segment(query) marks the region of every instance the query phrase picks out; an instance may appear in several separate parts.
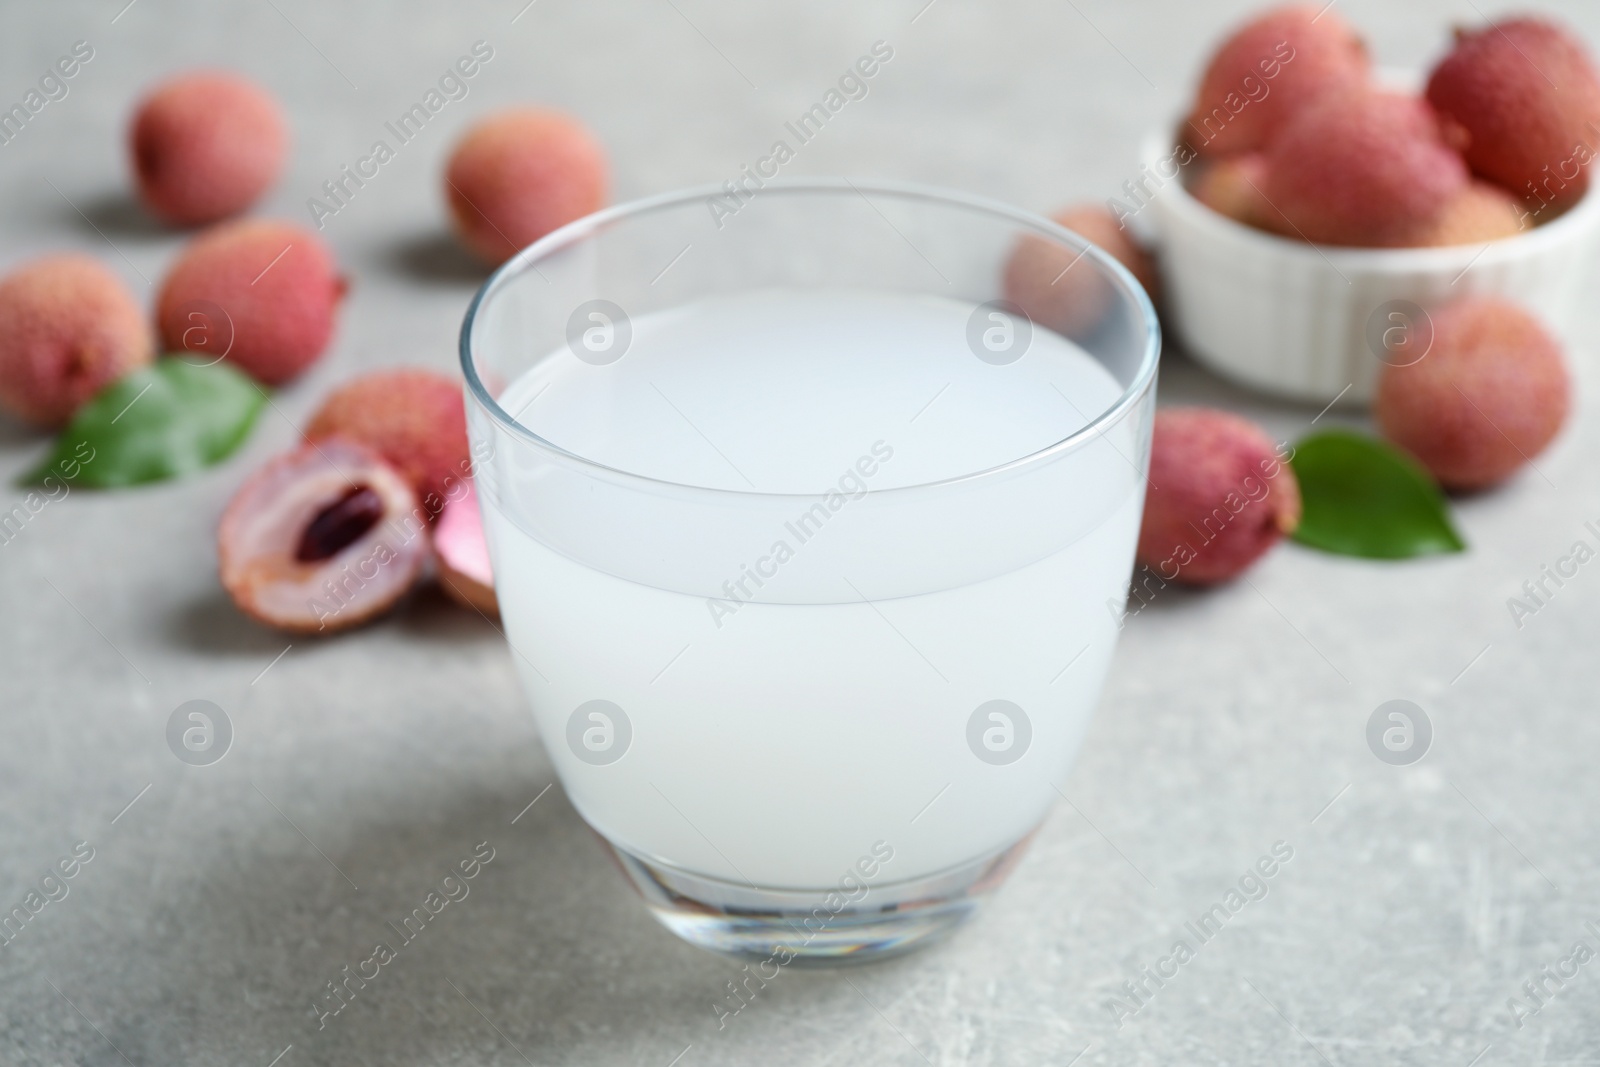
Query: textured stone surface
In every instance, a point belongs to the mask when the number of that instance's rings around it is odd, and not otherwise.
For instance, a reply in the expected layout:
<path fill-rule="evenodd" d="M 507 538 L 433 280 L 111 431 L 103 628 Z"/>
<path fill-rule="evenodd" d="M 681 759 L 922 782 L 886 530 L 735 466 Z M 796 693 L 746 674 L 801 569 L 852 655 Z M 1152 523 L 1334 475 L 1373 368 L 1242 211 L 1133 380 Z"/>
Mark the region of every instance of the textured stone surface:
<path fill-rule="evenodd" d="M 1518 1029 L 1505 1003 L 1540 966 L 1556 963 L 1600 916 L 1593 752 L 1600 572 L 1586 569 L 1518 631 L 1504 601 L 1600 518 L 1592 315 L 1577 338 L 1580 396 L 1575 427 L 1508 488 L 1458 505 L 1470 553 L 1430 562 L 1374 566 L 1281 547 L 1243 582 L 1203 594 L 1170 591 L 1128 624 L 1102 708 L 1061 804 L 994 905 L 947 945 L 887 965 L 845 973 L 787 973 L 720 1032 L 710 1007 L 737 968 L 679 943 L 647 917 L 556 787 L 512 824 L 553 777 L 496 632 L 430 593 L 397 619 L 333 642 L 288 642 L 239 618 L 217 589 L 211 533 L 222 503 L 246 470 L 285 445 L 328 386 L 364 368 L 404 362 L 451 369 L 458 321 L 480 273 L 448 244 L 438 174 L 451 139 L 480 108 L 527 99 L 570 108 L 592 123 L 612 152 L 619 199 L 732 176 L 879 37 L 895 46 L 895 60 L 788 169 L 943 183 L 1043 210 L 1112 193 L 1132 173 L 1139 136 L 1181 106 L 1209 41 L 1245 4 L 1113 3 L 833 2 L 785 9 L 701 0 L 576 5 L 562 0 L 340 5 L 293 0 L 227 5 L 145 1 L 12 6 L 0 42 L 0 101 L 8 105 L 79 38 L 96 56 L 0 155 L 3 264 L 58 247 L 100 254 L 147 299 L 181 239 L 144 221 L 129 200 L 121 136 L 137 87 L 186 64 L 236 65 L 283 98 L 295 133 L 290 169 L 262 210 L 303 221 L 306 200 L 480 37 L 496 49 L 465 101 L 451 104 L 324 229 L 353 283 L 332 354 L 303 381 L 279 393 L 243 455 L 185 483 L 53 502 L 0 550 L 0 905 L 9 908 L 80 839 L 95 857 L 0 955 L 0 1062 L 39 1064 L 571 1064 L 1004 1064 L 1149 1064 L 1592 1063 L 1600 1036 L 1600 961 Z M 312 1000 L 482 840 L 497 851 L 477 880 L 343 1014 L 318 1031 Z M 1295 849 L 1265 898 L 1242 911 L 1120 1030 L 1104 1006 L 1279 839 Z M 1353 0 L 1340 10 L 1370 34 L 1381 65 L 1420 66 L 1471 6 Z M 1433 752 L 1407 769 L 1378 763 L 1362 736 L 1371 710 L 1397 696 L 1426 706 L 1437 729 Z M 226 707 L 238 732 L 229 756 L 205 769 L 175 761 L 162 736 L 171 709 L 197 697 Z M 1174 356 L 1162 374 L 1163 399 L 1225 404 L 1294 437 L 1318 412 L 1249 398 Z M 42 451 L 39 438 L 0 423 L 0 474 L 9 479 Z M 1600 42 L 1600 10 L 1572 0 L 1557 12 Z"/>

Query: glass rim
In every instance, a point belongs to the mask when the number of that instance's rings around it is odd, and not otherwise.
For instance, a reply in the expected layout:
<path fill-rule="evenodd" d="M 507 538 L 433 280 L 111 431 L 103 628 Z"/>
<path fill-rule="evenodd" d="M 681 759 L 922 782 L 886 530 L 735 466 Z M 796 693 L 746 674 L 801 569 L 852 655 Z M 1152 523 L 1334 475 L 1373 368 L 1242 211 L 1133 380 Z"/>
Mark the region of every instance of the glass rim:
<path fill-rule="evenodd" d="M 1150 297 L 1125 266 L 1098 246 L 1049 218 L 985 197 L 918 183 L 877 180 L 860 182 L 841 178 L 779 178 L 766 181 L 759 193 L 852 193 L 865 199 L 868 192 L 906 200 L 923 200 L 977 211 L 1030 228 L 1080 252 L 1078 258 L 1091 257 L 1118 285 L 1121 298 L 1131 300 L 1146 330 L 1145 348 L 1132 381 L 1100 415 L 1060 440 L 1026 455 L 977 471 L 910 485 L 867 489 L 864 495 L 877 497 L 939 490 L 1038 466 L 1104 435 L 1141 402 L 1155 384 L 1162 339 L 1160 324 Z M 469 396 L 501 427 L 561 461 L 641 486 L 716 497 L 813 500 L 827 495 L 827 488 L 812 492 L 780 492 L 718 488 L 653 477 L 602 463 L 548 441 L 510 415 L 488 391 L 475 365 L 471 335 L 480 309 L 499 288 L 540 260 L 589 237 L 608 224 L 725 194 L 722 185 L 706 184 L 636 199 L 607 207 L 562 226 L 524 248 L 494 270 L 474 294 L 463 319 L 458 349 Z"/>

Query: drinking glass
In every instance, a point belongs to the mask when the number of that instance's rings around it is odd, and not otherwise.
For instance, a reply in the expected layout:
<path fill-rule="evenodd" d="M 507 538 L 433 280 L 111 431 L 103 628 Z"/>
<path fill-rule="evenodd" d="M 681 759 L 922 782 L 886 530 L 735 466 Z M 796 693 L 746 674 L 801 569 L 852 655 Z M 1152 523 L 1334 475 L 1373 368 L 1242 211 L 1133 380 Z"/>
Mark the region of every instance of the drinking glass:
<path fill-rule="evenodd" d="M 1142 512 L 1160 335 L 1148 296 L 1112 257 L 1048 220 L 977 197 L 910 185 L 840 180 L 777 180 L 678 192 L 610 208 L 563 227 L 516 255 L 483 284 L 460 335 L 476 479 L 506 637 L 542 737 L 568 796 L 660 921 L 692 944 L 779 964 L 877 958 L 947 933 L 1006 877 L 1049 810 L 1077 753 L 1113 657 Z"/>

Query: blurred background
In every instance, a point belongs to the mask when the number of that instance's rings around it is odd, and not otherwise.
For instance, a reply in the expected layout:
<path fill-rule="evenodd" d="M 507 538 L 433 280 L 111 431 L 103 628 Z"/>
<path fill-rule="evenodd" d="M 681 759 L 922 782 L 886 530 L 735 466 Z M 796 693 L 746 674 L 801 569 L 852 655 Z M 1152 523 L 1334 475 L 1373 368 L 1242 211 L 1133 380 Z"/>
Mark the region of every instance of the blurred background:
<path fill-rule="evenodd" d="M 10 3 L 0 8 L 0 105 L 9 106 L 79 40 L 94 57 L 0 152 L 0 270 L 49 250 L 95 254 L 146 302 L 185 239 L 138 209 L 126 171 L 125 123 L 143 86 L 185 67 L 231 67 L 268 87 L 286 107 L 294 139 L 287 172 L 254 212 L 311 225 L 308 203 L 481 40 L 493 59 L 322 228 L 351 284 L 330 355 L 281 392 L 240 454 L 195 478 L 123 493 L 73 492 L 0 547 L 0 906 L 9 909 L 81 841 L 94 858 L 0 953 L 0 1061 L 21 1064 L 917 1064 L 1483 1064 L 1590 1062 L 1600 1035 L 1600 963 L 1581 967 L 1531 1018 L 1514 1019 L 1506 1002 L 1583 943 L 1600 951 L 1592 756 L 1600 578 L 1577 580 L 1522 630 L 1507 621 L 1505 600 L 1597 519 L 1593 310 L 1571 344 L 1580 395 L 1572 424 L 1531 475 L 1456 508 L 1471 552 L 1388 567 L 1285 548 L 1241 583 L 1203 594 L 1174 593 L 1129 622 L 1099 715 L 1061 804 L 1012 881 L 972 925 L 938 948 L 860 972 L 786 972 L 731 1020 L 714 1011 L 741 968 L 678 942 L 637 905 L 554 781 L 498 632 L 439 600 L 337 641 L 292 641 L 245 621 L 216 586 L 213 525 L 243 473 L 286 446 L 327 388 L 364 369 L 400 363 L 454 370 L 460 316 L 486 273 L 451 241 L 439 175 L 452 142 L 476 116 L 527 101 L 569 110 L 595 130 L 611 155 L 614 202 L 735 176 L 880 39 L 894 57 L 783 173 L 909 180 L 973 192 L 1041 212 L 1116 195 L 1138 169 L 1140 141 L 1182 112 L 1211 47 L 1254 3 L 916 0 L 776 6 L 681 0 L 325 4 L 298 0 Z M 495 851 L 470 893 L 321 1029 L 312 1003 L 481 841 Z M 1382 66 L 1423 70 L 1448 46 L 1448 28 L 1510 11 L 1463 2 L 1339 0 Z M 1106 1006 L 1277 841 L 1294 849 L 1268 893 L 1126 1019 Z M 1168 348 L 1160 397 L 1234 409 L 1293 439 L 1318 411 L 1239 392 Z M 1423 704 L 1436 730 L 1428 759 L 1400 769 L 1375 761 L 1362 733 L 1373 707 L 1395 697 Z M 162 733 L 171 709 L 192 698 L 226 707 L 236 733 L 227 759 L 202 769 L 175 761 Z M 0 419 L 0 496 L 45 450 L 42 435 Z M 1600 48 L 1600 6 L 1536 4 Z M 1364 414 L 1334 410 L 1324 422 L 1364 425 Z"/>

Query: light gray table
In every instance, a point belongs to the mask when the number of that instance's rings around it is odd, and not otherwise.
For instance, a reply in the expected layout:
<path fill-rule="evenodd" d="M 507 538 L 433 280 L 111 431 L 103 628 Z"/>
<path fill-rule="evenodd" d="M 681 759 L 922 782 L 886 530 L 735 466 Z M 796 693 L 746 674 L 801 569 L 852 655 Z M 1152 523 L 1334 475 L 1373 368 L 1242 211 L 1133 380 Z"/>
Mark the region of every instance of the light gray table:
<path fill-rule="evenodd" d="M 1591 1063 L 1600 1060 L 1600 962 L 1589 962 L 1540 1013 L 1515 1026 L 1506 1009 L 1525 981 L 1596 937 L 1595 700 L 1600 564 L 1592 564 L 1519 631 L 1504 601 L 1600 518 L 1592 314 L 1574 345 L 1582 394 L 1575 424 L 1532 471 L 1502 491 L 1458 505 L 1472 551 L 1454 558 L 1382 567 L 1282 547 L 1245 581 L 1205 594 L 1169 593 L 1128 625 L 1101 711 L 1061 805 L 1000 897 L 950 943 L 893 963 L 843 974 L 787 972 L 721 1031 L 711 1007 L 737 966 L 689 948 L 655 926 L 556 788 L 511 822 L 553 779 L 500 638 L 482 622 L 431 595 L 395 619 L 331 642 L 288 641 L 237 616 L 214 580 L 213 522 L 242 473 L 282 447 L 330 382 L 395 361 L 452 368 L 457 322 L 480 275 L 445 242 L 437 173 L 452 137 L 481 109 L 523 99 L 551 102 L 583 115 L 611 148 L 618 200 L 733 175 L 878 38 L 895 47 L 894 61 L 789 169 L 943 183 L 1039 209 L 1113 194 L 1134 167 L 1137 141 L 1188 92 L 1206 43 L 1247 5 L 1088 0 L 1058 5 L 937 0 L 788 6 L 663 0 L 581 5 L 565 0 L 339 5 L 298 1 L 8 4 L 0 13 L 0 103 L 8 104 L 79 38 L 96 57 L 0 156 L 0 260 L 71 246 L 101 255 L 147 298 L 181 240 L 146 223 L 126 197 L 122 126 L 137 88 L 166 71 L 203 63 L 238 67 L 273 87 L 293 116 L 294 161 L 264 211 L 305 219 L 305 201 L 478 38 L 496 50 L 464 102 L 451 104 L 324 231 L 354 281 L 334 350 L 312 374 L 279 395 L 243 455 L 198 479 L 132 492 L 71 494 L 0 547 L 0 904 L 8 909 L 80 840 L 94 850 L 69 887 L 0 952 L 0 1063 L 21 1065 L 316 1064 L 957 1064 L 1430 1064 Z M 472 888 L 320 1032 L 311 1002 L 480 840 L 497 851 Z M 1295 849 L 1263 900 L 1247 907 L 1119 1029 L 1106 1005 L 1279 839 Z M 1473 3 L 1345 1 L 1339 8 L 1369 32 L 1380 63 L 1417 67 L 1442 45 L 1447 23 L 1476 19 Z M 1393 696 L 1422 703 L 1438 730 L 1431 753 L 1409 769 L 1379 764 L 1362 739 L 1368 714 Z M 168 713 L 194 697 L 224 705 L 238 733 L 228 758 L 206 769 L 184 766 L 163 743 Z M 1234 407 L 1292 438 L 1317 412 L 1247 397 L 1171 354 L 1161 395 Z M 8 480 L 42 451 L 38 437 L 0 423 L 0 471 Z M 1600 8 L 1572 0 L 1559 12 L 1600 43 Z"/>

